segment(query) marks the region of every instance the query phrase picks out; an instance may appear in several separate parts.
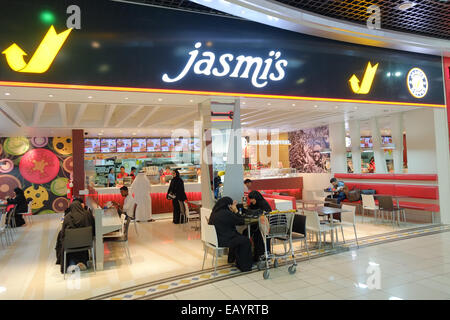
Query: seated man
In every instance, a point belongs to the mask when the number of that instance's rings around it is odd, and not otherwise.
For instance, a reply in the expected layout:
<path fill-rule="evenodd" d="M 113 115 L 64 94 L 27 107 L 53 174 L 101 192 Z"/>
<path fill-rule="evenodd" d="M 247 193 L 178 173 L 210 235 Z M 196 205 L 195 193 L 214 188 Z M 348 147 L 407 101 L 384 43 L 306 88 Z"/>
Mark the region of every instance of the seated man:
<path fill-rule="evenodd" d="M 337 205 L 338 203 L 339 205 L 342 200 L 346 199 L 346 192 L 348 192 L 348 188 L 347 185 L 346 187 L 344 182 L 340 181 L 333 177 L 330 181 L 331 185 L 332 183 L 332 188 L 330 188 L 330 191 L 334 191 L 332 195 L 327 197 L 328 198 L 332 198 L 337 200 Z"/>
<path fill-rule="evenodd" d="M 133 219 L 134 219 L 134 209 L 135 203 L 134 199 L 131 194 L 130 196 L 127 186 L 124 186 L 120 188 L 120 192 L 124 200 L 123 206 L 118 203 L 114 201 L 112 202 L 118 211 L 119 217 L 123 214 Z"/>

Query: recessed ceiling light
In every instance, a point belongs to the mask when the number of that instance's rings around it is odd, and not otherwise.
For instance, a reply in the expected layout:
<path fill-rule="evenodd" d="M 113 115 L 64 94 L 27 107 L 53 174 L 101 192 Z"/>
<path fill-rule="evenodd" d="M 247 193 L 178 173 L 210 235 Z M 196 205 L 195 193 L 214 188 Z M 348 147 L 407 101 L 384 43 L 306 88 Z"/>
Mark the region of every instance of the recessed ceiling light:
<path fill-rule="evenodd" d="M 100 133 L 97 134 L 100 136 L 102 136 L 104 134 L 100 132 Z"/>
<path fill-rule="evenodd" d="M 88 99 L 92 99 L 93 97 L 92 96 L 88 96 Z"/>
<path fill-rule="evenodd" d="M 54 96 L 51 94 L 47 95 L 51 98 Z"/>
<path fill-rule="evenodd" d="M 292 106 L 296 106 L 295 102 L 293 105 L 292 103 Z"/>
<path fill-rule="evenodd" d="M 268 103 L 266 104 L 270 106 L 271 104 L 272 103 Z"/>
<path fill-rule="evenodd" d="M 247 104 L 245 103 L 247 102 L 242 102 L 243 105 Z"/>
<path fill-rule="evenodd" d="M 356 106 L 353 108 L 356 110 L 359 108 Z"/>
<path fill-rule="evenodd" d="M 7 92 L 6 91 L 5 96 L 9 96 L 10 94 L 11 93 Z"/>
<path fill-rule="evenodd" d="M 338 109 L 338 106 L 335 106 L 335 109 Z"/>
<path fill-rule="evenodd" d="M 137 135 L 135 134 L 137 133 L 132 133 L 133 136 Z"/>
<path fill-rule="evenodd" d="M 163 99 L 162 98 L 158 98 L 158 100 L 160 103 Z"/>
<path fill-rule="evenodd" d="M 314 105 L 314 108 L 318 108 L 318 106 L 316 105 Z"/>
<path fill-rule="evenodd" d="M 404 2 L 398 6 L 398 9 L 402 11 L 405 11 L 415 6 L 417 4 L 410 1 L 406 1 Z"/>
<path fill-rule="evenodd" d="M 125 96 L 125 100 L 128 100 L 130 98 L 126 97 Z"/>

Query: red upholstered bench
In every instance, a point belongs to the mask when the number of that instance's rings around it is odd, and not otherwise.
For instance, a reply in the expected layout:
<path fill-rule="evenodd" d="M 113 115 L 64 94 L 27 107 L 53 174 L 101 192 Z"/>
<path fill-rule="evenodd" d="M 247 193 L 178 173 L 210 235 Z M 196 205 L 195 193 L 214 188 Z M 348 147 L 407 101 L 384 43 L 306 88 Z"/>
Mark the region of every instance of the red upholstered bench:
<path fill-rule="evenodd" d="M 432 223 L 436 222 L 435 221 L 435 212 L 440 212 L 440 206 L 437 204 L 421 203 L 402 201 L 399 202 L 400 207 L 408 209 L 418 210 L 431 212 L 432 214 Z"/>
<path fill-rule="evenodd" d="M 437 174 L 360 174 L 340 173 L 336 173 L 334 176 L 338 179 L 358 179 L 371 180 L 369 179 L 376 180 L 406 180 L 427 181 L 437 181 L 438 179 Z"/>

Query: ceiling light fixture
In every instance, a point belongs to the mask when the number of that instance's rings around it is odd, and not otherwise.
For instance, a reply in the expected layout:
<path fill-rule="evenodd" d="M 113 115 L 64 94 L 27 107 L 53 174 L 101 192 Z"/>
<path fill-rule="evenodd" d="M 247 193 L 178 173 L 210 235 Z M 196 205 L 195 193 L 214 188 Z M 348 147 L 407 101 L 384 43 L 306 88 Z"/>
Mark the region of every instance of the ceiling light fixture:
<path fill-rule="evenodd" d="M 51 98 L 54 96 L 51 94 L 47 95 Z"/>
<path fill-rule="evenodd" d="M 93 97 L 92 96 L 88 96 L 88 99 L 92 99 Z"/>
<path fill-rule="evenodd" d="M 318 106 L 316 105 L 314 105 L 314 108 L 318 108 Z"/>
<path fill-rule="evenodd" d="M 123 99 L 127 100 L 130 98 L 126 97 Z"/>
<path fill-rule="evenodd" d="M 8 92 L 7 92 L 3 95 L 8 96 L 11 94 Z"/>
<path fill-rule="evenodd" d="M 415 3 L 410 1 L 406 1 L 404 2 L 398 6 L 398 9 L 402 11 L 405 11 L 415 6 L 417 4 Z"/>
<path fill-rule="evenodd" d="M 160 103 L 163 99 L 162 98 L 158 98 L 158 100 Z"/>

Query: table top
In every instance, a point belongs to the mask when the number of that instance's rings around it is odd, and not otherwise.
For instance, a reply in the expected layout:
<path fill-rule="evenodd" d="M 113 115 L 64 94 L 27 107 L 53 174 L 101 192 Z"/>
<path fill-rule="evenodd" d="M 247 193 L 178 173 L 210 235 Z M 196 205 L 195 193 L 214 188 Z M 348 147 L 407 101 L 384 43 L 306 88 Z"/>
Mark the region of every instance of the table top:
<path fill-rule="evenodd" d="M 330 215 L 338 213 L 347 212 L 349 211 L 338 208 L 321 206 L 318 206 L 313 209 L 313 210 L 318 212 L 319 214 L 326 215 Z"/>
<path fill-rule="evenodd" d="M 186 201 L 189 203 L 197 206 L 201 206 L 202 202 L 201 200 L 196 200 L 194 201 Z"/>
<path fill-rule="evenodd" d="M 307 204 L 322 204 L 326 202 L 322 200 L 321 200 L 297 200 L 296 202 Z"/>
<path fill-rule="evenodd" d="M 381 194 L 375 194 L 372 196 L 377 197 L 384 196 L 388 197 L 397 198 L 411 198 L 411 196 L 401 195 L 397 195 Z"/>
<path fill-rule="evenodd" d="M 105 209 L 104 212 L 102 219 L 102 226 L 105 227 L 110 227 L 121 226 L 122 224 L 121 219 L 120 219 L 116 210 L 117 209 Z"/>

